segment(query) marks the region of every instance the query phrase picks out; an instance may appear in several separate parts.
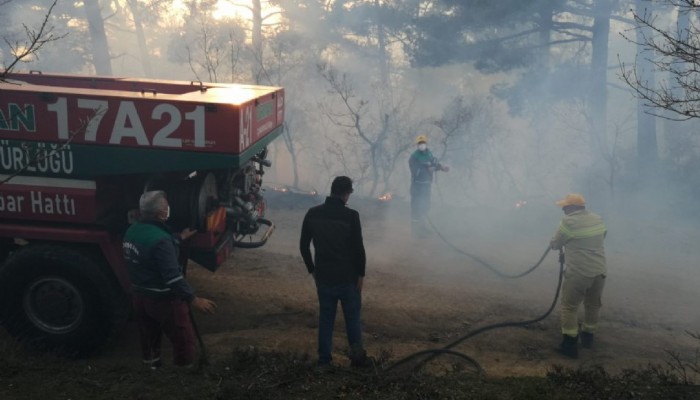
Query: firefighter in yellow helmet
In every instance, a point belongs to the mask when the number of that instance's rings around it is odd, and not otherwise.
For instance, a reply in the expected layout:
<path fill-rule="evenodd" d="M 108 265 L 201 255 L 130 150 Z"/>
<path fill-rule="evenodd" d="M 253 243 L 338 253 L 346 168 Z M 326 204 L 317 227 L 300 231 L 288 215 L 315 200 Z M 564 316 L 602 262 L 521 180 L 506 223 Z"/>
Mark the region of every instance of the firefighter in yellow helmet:
<path fill-rule="evenodd" d="M 431 188 L 434 172 L 439 171 L 449 171 L 449 167 L 441 165 L 428 148 L 426 135 L 419 135 L 416 139 L 416 149 L 411 155 L 409 159 L 409 166 L 411 174 L 411 185 L 410 189 L 411 199 L 411 207 L 412 229 L 414 235 L 421 236 L 425 235 L 427 231 L 425 224 L 425 218 L 430 208 L 431 196 Z"/>
<path fill-rule="evenodd" d="M 566 268 L 561 298 L 561 327 L 563 339 L 557 351 L 570 358 L 578 358 L 578 340 L 580 335 L 582 348 L 588 348 L 592 346 L 594 333 L 597 327 L 599 311 L 602 305 L 601 299 L 607 273 L 606 260 L 603 242 L 607 233 L 607 229 L 601 217 L 587 210 L 585 200 L 581 194 L 572 193 L 556 203 L 565 214 L 550 244 L 551 248 L 557 250 L 564 248 Z M 577 316 L 580 303 L 584 304 L 585 315 L 583 323 L 580 327 Z"/>

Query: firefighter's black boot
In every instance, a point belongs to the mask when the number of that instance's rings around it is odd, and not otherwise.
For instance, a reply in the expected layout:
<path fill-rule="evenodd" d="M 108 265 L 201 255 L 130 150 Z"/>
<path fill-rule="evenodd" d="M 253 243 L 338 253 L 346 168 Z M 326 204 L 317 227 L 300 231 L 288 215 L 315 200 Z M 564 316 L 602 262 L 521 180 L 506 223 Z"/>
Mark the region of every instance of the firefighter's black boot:
<path fill-rule="evenodd" d="M 574 337 L 564 334 L 563 339 L 560 345 L 557 349 L 557 352 L 567 357 L 576 359 L 578 356 L 578 335 Z"/>
<path fill-rule="evenodd" d="M 580 334 L 581 340 L 581 344 L 583 348 L 590 349 L 592 346 L 594 336 L 593 333 L 582 331 Z"/>

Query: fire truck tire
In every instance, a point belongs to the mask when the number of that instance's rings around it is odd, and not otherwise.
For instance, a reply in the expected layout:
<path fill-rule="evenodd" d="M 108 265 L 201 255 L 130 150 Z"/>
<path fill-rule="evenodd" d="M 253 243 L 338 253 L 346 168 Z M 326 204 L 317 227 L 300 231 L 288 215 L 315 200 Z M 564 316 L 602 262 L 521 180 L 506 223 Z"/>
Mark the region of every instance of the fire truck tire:
<path fill-rule="evenodd" d="M 115 281 L 108 276 L 106 269 L 90 258 L 73 249 L 54 245 L 28 245 L 10 256 L 0 271 L 0 321 L 10 334 L 33 349 L 54 351 L 63 355 L 80 357 L 89 355 L 102 346 L 115 333 L 115 329 L 126 319 L 127 308 L 124 296 Z"/>

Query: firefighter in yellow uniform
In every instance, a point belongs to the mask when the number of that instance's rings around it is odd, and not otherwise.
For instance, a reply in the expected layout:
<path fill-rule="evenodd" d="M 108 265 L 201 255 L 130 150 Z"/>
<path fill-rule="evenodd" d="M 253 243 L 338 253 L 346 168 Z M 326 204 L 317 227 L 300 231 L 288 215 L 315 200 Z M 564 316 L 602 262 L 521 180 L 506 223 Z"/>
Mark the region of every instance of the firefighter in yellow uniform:
<path fill-rule="evenodd" d="M 558 352 L 568 357 L 578 358 L 578 340 L 580 334 L 582 347 L 590 349 L 597 326 L 602 294 L 607 273 L 606 260 L 603 243 L 608 230 L 600 216 L 587 210 L 583 196 L 573 192 L 556 203 L 565 214 L 550 244 L 553 250 L 565 249 L 565 270 L 561 301 L 561 326 L 563 339 Z M 577 314 L 579 306 L 583 301 L 585 314 L 583 324 L 579 327 Z"/>

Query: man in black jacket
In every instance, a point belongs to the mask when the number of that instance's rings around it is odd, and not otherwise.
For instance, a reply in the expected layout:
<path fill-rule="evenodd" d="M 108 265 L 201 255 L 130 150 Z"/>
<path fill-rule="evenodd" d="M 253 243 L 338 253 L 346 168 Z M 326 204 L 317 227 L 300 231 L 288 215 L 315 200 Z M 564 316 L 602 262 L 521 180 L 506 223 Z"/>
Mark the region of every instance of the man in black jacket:
<path fill-rule="evenodd" d="M 319 358 L 318 363 L 320 367 L 330 366 L 332 358 L 332 338 L 338 300 L 341 304 L 346 326 L 346 332 L 350 351 L 351 367 L 367 367 L 370 363 L 363 346 L 361 319 L 361 294 L 365 272 L 366 258 L 359 215 L 357 211 L 347 208 L 346 204 L 353 190 L 351 178 L 340 176 L 334 179 L 331 186 L 331 195 L 327 197 L 324 204 L 309 209 L 303 221 L 300 240 L 300 251 L 308 271 L 315 279 L 319 303 L 318 351 Z M 315 253 L 313 259 L 310 247 L 312 240 Z"/>

